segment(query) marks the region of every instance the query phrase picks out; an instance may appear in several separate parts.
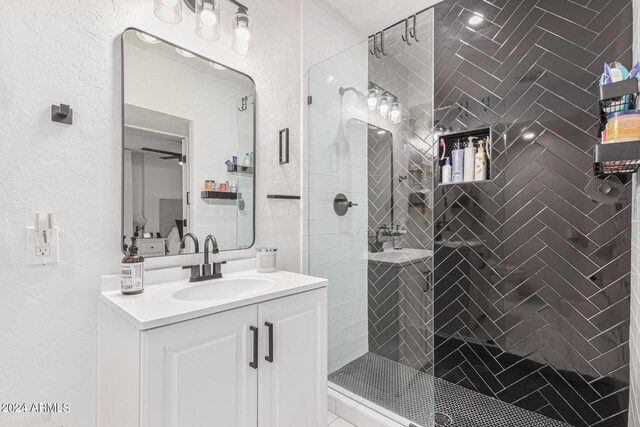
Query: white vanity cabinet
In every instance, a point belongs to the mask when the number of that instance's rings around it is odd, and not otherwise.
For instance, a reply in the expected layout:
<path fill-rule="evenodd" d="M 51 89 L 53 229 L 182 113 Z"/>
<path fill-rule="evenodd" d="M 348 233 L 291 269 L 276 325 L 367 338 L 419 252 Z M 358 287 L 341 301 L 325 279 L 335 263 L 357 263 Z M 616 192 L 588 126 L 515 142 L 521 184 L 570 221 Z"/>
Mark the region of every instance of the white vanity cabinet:
<path fill-rule="evenodd" d="M 327 375 L 327 343 L 326 288 L 319 288 L 142 331 L 106 304 L 100 303 L 99 374 L 99 427 L 326 427 Z"/>

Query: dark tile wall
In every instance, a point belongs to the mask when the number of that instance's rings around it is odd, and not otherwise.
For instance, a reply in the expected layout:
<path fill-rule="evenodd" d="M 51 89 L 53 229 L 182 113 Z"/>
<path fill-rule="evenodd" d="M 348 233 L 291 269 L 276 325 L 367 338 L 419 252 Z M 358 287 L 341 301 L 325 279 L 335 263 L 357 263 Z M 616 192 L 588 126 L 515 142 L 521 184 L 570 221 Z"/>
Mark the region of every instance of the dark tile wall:
<path fill-rule="evenodd" d="M 628 399 L 630 259 L 630 188 L 615 205 L 595 204 L 583 191 L 591 178 L 592 150 L 597 141 L 597 81 L 604 62 L 617 60 L 631 67 L 632 0 L 447 0 L 435 7 L 435 118 L 440 126 L 454 130 L 492 126 L 494 182 L 437 187 L 434 194 L 434 256 L 435 372 L 438 377 L 513 404 L 577 426 L 627 426 Z M 477 29 L 467 24 L 473 12 L 484 14 L 485 22 Z"/>

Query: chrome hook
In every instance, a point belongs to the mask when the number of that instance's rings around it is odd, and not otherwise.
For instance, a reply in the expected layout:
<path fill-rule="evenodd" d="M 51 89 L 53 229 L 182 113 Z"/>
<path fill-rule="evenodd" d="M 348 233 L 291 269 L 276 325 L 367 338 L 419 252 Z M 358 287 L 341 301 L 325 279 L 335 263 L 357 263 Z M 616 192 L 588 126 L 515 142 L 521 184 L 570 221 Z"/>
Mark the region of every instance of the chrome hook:
<path fill-rule="evenodd" d="M 387 56 L 387 53 L 385 52 L 384 31 L 384 30 L 380 32 L 379 33 L 380 37 L 379 50 L 378 50 L 382 55 L 383 56 Z"/>
<path fill-rule="evenodd" d="M 413 20 L 413 29 L 409 31 L 410 36 L 417 42 L 419 43 L 419 40 L 417 36 L 417 14 L 414 14 L 412 18 Z"/>
<path fill-rule="evenodd" d="M 379 54 L 380 50 L 378 46 L 378 37 L 377 39 L 378 33 L 377 33 L 372 36 L 373 40 L 373 50 L 369 50 L 370 54 L 374 56 L 379 59 L 380 58 Z"/>
<path fill-rule="evenodd" d="M 410 46 L 412 45 L 411 40 L 410 42 L 409 27 L 409 18 L 408 18 L 406 19 L 405 20 L 405 33 L 406 34 L 402 35 L 403 42 L 404 41 Z"/>

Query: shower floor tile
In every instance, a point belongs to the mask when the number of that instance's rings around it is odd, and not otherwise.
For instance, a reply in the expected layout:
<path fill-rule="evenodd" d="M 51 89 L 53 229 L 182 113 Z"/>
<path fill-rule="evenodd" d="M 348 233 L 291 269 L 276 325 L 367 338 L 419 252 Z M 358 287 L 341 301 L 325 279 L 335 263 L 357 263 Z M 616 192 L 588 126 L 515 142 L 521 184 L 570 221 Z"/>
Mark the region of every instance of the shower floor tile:
<path fill-rule="evenodd" d="M 471 427 L 569 427 L 569 425 L 486 396 L 440 379 L 436 379 L 432 376 L 372 353 L 368 353 L 328 376 L 331 382 L 422 426 L 431 426 L 435 384 L 436 413 L 448 414 L 452 423 L 446 423 L 446 419 L 442 419 L 443 423 L 435 426 Z"/>

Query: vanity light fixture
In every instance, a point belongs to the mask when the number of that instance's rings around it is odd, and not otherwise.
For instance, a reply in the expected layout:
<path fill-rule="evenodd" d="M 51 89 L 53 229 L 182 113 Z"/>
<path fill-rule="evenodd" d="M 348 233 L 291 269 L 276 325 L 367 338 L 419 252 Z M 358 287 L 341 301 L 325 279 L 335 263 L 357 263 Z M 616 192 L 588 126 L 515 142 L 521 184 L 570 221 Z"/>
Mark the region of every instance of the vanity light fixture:
<path fill-rule="evenodd" d="M 188 8 L 196 14 L 195 25 L 195 32 L 200 38 L 210 41 L 220 40 L 220 0 L 154 0 L 154 14 L 162 21 L 168 23 L 176 24 L 182 22 L 182 1 L 186 4 Z M 234 15 L 232 22 L 232 48 L 234 52 L 240 55 L 247 56 L 252 52 L 253 42 L 253 24 L 251 19 L 248 14 L 248 8 L 241 3 L 235 0 L 227 0 L 239 8 Z"/>
<path fill-rule="evenodd" d="M 220 39 L 220 15 L 219 0 L 195 0 L 196 26 L 196 34 L 201 38 L 205 40 L 214 41 Z"/>
<path fill-rule="evenodd" d="M 160 43 L 160 40 L 148 34 L 137 31 L 136 33 L 138 38 L 143 41 L 150 44 L 156 44 Z"/>
<path fill-rule="evenodd" d="M 468 23 L 472 26 L 478 26 L 484 22 L 484 15 L 480 13 L 474 12 L 472 17 L 468 20 Z"/>
<path fill-rule="evenodd" d="M 247 56 L 252 52 L 253 26 L 252 21 L 247 13 L 247 8 L 243 6 L 239 6 L 237 13 L 233 16 L 233 35 L 232 50 L 238 54 L 243 56 Z"/>
<path fill-rule="evenodd" d="M 195 56 L 194 54 L 190 52 L 180 48 L 176 48 L 177 53 L 184 57 L 189 58 L 194 58 Z"/>
<path fill-rule="evenodd" d="M 154 13 L 158 18 L 164 22 L 174 24 L 180 23 L 182 20 L 182 5 L 181 0 L 154 0 Z"/>

